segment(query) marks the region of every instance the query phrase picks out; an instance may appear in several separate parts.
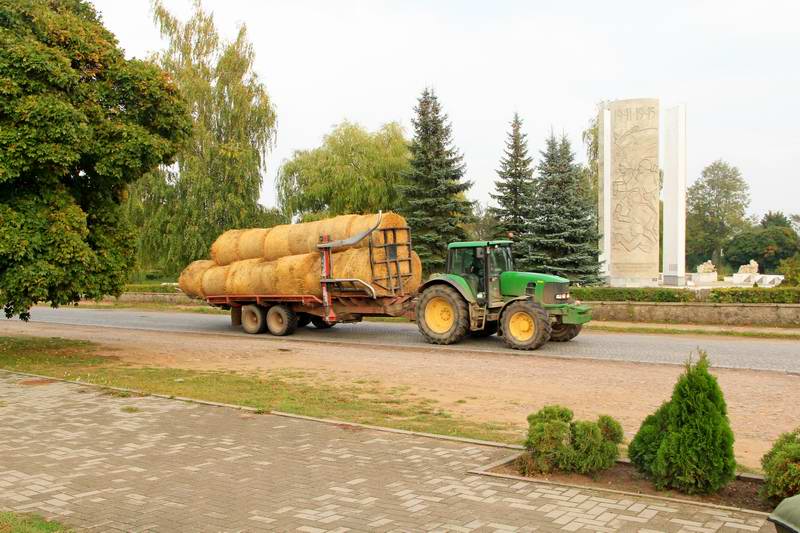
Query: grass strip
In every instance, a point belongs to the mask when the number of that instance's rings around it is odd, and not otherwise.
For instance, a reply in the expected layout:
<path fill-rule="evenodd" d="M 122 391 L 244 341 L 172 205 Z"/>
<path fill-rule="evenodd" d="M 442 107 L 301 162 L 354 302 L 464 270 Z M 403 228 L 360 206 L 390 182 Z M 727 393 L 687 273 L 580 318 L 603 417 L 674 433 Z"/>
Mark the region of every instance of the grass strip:
<path fill-rule="evenodd" d="M 20 514 L 8 512 L 0 512 L 0 533 L 68 533 L 72 531 L 58 522 L 46 520 L 38 516 L 29 514 Z"/>
<path fill-rule="evenodd" d="M 586 330 L 620 333 L 634 333 L 680 335 L 701 335 L 726 336 L 771 339 L 781 339 L 800 340 L 800 335 L 789 333 L 758 331 L 726 330 L 718 330 L 669 327 L 639 326 L 613 326 L 594 324 L 590 322 L 584 326 Z"/>
<path fill-rule="evenodd" d="M 205 371 L 137 366 L 126 363 L 115 357 L 101 355 L 97 346 L 90 342 L 52 338 L 20 337 L 0 337 L 0 368 L 89 383 L 102 386 L 134 389 L 143 393 L 185 397 L 252 407 L 265 412 L 271 410 L 392 428 L 509 443 L 520 443 L 521 431 L 512 424 L 471 421 L 440 408 L 435 400 L 420 397 L 403 387 L 386 387 L 375 381 L 358 380 L 345 385 L 334 384 L 316 373 L 294 369 L 282 369 L 266 371 L 259 374 L 246 374 L 230 371 Z"/>

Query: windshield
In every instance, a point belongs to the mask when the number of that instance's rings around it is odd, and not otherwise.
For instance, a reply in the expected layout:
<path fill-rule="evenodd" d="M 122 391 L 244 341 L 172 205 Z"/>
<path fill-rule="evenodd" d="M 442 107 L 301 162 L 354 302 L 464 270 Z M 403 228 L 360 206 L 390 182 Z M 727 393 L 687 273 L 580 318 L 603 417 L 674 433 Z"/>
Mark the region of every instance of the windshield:
<path fill-rule="evenodd" d="M 506 271 L 514 271 L 512 252 L 509 246 L 498 246 L 496 247 L 490 248 L 490 270 L 492 275 L 497 275 Z"/>

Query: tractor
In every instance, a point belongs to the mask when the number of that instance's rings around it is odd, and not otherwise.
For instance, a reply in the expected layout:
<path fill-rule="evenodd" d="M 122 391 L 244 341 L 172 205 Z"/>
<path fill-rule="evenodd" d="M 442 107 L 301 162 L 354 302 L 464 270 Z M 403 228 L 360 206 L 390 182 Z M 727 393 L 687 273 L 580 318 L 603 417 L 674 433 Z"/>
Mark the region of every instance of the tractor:
<path fill-rule="evenodd" d="M 418 329 L 429 343 L 446 345 L 459 342 L 468 335 L 480 337 L 500 334 L 511 349 L 535 350 L 548 341 L 563 342 L 571 340 L 580 333 L 582 325 L 591 319 L 591 308 L 573 300 L 570 295 L 568 279 L 554 275 L 515 271 L 511 243 L 507 240 L 456 242 L 448 244 L 446 272 L 434 274 L 420 287 L 415 312 Z"/>

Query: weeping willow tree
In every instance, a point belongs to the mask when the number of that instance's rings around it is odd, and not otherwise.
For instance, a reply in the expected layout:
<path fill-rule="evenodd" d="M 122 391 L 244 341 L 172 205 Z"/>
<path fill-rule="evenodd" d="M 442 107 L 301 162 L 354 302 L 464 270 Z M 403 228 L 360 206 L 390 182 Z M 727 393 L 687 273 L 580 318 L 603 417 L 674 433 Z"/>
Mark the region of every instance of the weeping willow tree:
<path fill-rule="evenodd" d="M 254 51 L 248 40 L 245 25 L 241 26 L 235 39 L 227 43 L 220 38 L 211 14 L 204 12 L 198 0 L 190 19 L 183 24 L 167 11 L 160 0 L 153 0 L 154 20 L 168 44 L 166 49 L 154 58 L 177 85 L 188 102 L 193 120 L 192 136 L 178 154 L 176 164 L 150 174 L 132 188 L 127 207 L 130 218 L 140 230 L 139 247 L 140 267 L 175 273 L 191 261 L 206 256 L 213 240 L 227 228 L 271 225 L 281 218 L 258 204 L 266 156 L 273 145 L 276 129 L 276 113 L 266 89 L 253 69 Z"/>
<path fill-rule="evenodd" d="M 409 143 L 404 137 L 402 127 L 394 122 L 386 124 L 375 132 L 370 132 L 358 124 L 344 122 L 334 127 L 333 131 L 325 136 L 321 146 L 313 149 L 296 151 L 290 160 L 286 161 L 279 171 L 276 182 L 281 209 L 287 217 L 299 216 L 305 220 L 350 213 L 365 213 L 380 210 L 399 210 L 401 200 L 399 188 L 410 165 Z"/>

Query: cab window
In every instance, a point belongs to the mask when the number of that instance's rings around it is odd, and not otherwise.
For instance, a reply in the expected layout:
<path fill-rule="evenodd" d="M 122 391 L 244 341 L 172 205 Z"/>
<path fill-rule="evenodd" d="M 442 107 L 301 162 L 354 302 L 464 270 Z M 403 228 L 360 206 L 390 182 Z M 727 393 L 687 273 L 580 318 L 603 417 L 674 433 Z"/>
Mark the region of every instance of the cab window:
<path fill-rule="evenodd" d="M 513 260 L 510 247 L 506 246 L 497 246 L 490 249 L 490 271 L 491 275 L 498 275 L 506 271 L 513 271 Z"/>

